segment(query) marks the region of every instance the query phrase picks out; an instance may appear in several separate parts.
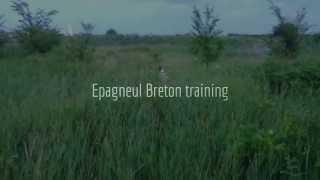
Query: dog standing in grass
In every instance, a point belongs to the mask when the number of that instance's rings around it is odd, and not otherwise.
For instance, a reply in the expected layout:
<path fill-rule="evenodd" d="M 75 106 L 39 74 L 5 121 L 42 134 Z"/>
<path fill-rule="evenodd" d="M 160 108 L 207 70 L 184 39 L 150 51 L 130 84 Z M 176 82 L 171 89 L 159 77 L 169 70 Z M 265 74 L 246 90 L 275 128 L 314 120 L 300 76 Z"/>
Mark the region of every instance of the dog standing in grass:
<path fill-rule="evenodd" d="M 160 83 L 165 84 L 169 83 L 168 82 L 168 78 L 169 80 L 167 73 L 166 73 L 164 68 L 162 68 L 164 67 L 160 65 L 159 68 L 159 75 Z"/>

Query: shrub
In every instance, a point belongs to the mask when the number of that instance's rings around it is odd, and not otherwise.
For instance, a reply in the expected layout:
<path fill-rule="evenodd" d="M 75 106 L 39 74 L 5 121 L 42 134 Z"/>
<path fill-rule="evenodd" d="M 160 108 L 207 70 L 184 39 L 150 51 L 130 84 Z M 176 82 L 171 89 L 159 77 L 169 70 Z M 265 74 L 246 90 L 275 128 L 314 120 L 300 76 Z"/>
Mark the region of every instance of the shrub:
<path fill-rule="evenodd" d="M 0 58 L 4 56 L 5 56 L 6 48 L 5 50 L 5 45 L 8 41 L 9 40 L 7 32 L 4 29 L 4 16 L 0 15 Z"/>
<path fill-rule="evenodd" d="M 112 29 L 107 30 L 106 32 L 106 36 L 117 36 L 118 34 L 116 30 L 111 28 Z"/>
<path fill-rule="evenodd" d="M 312 92 L 310 93 L 317 92 L 320 88 L 320 62 L 310 62 L 312 61 L 304 62 L 285 62 L 287 61 L 280 62 L 273 60 L 271 60 L 264 64 L 261 72 L 263 72 L 263 78 L 266 80 L 271 93 L 276 94 L 281 94 L 285 95 L 290 92 L 297 93 Z"/>
<path fill-rule="evenodd" d="M 299 32 L 297 28 L 294 24 L 290 23 L 284 23 L 283 24 L 279 24 L 279 25 L 274 27 L 273 34 L 274 37 L 280 38 L 280 47 L 276 47 L 280 50 L 287 56 L 295 56 L 298 52 L 300 43 L 299 36 Z"/>
<path fill-rule="evenodd" d="M 320 42 L 320 33 L 318 33 L 314 35 L 315 41 L 318 45 Z"/>
<path fill-rule="evenodd" d="M 94 51 L 94 49 L 91 44 L 92 38 L 92 33 L 94 29 L 94 27 L 92 24 L 83 22 L 81 24 L 83 31 L 81 34 L 70 37 L 67 43 L 67 45 L 66 47 L 68 51 L 68 55 L 70 59 L 78 60 L 82 61 L 90 59 L 93 55 Z"/>
<path fill-rule="evenodd" d="M 220 38 L 218 37 L 221 32 L 220 30 L 217 30 L 217 24 L 219 20 L 214 14 L 214 9 L 210 7 L 207 6 L 204 12 L 202 13 L 195 7 L 193 11 L 193 30 L 192 34 L 193 38 L 192 45 L 192 53 L 201 61 L 208 67 L 210 63 L 217 60 L 220 56 L 222 52 L 223 48 L 223 44 Z"/>
<path fill-rule="evenodd" d="M 105 39 L 108 44 L 121 43 L 126 41 L 126 36 L 117 32 L 116 30 L 111 28 L 112 29 L 107 30 L 105 34 Z"/>
<path fill-rule="evenodd" d="M 58 13 L 56 10 L 48 11 L 47 13 L 44 9 L 39 9 L 35 12 L 31 12 L 30 7 L 29 9 L 29 4 L 21 0 L 12 1 L 12 6 L 13 10 L 17 13 L 20 18 L 19 21 L 19 25 L 16 30 L 16 34 L 18 42 L 22 44 L 24 48 L 31 52 L 45 53 L 49 51 L 60 42 L 61 37 L 58 30 L 52 26 L 52 17 Z"/>
<path fill-rule="evenodd" d="M 311 27 L 305 20 L 307 13 L 306 9 L 304 8 L 297 12 L 295 20 L 291 20 L 283 15 L 281 9 L 277 6 L 270 0 L 269 2 L 271 3 L 271 8 L 274 14 L 277 18 L 279 22 L 278 25 L 274 26 L 271 40 L 269 43 L 270 46 L 273 54 L 289 57 L 295 57 L 298 55 L 301 45 L 302 40 L 305 34 L 310 28 Z"/>
<path fill-rule="evenodd" d="M 303 177 L 311 176 L 311 172 L 317 169 L 316 164 L 317 148 L 314 147 L 319 144 L 317 138 L 320 128 L 316 120 L 311 120 L 306 123 L 306 122 L 291 114 L 286 113 L 282 119 L 278 129 L 272 129 L 258 128 L 252 125 L 241 125 L 239 128 L 240 130 L 233 148 L 236 150 L 235 157 L 238 161 L 238 166 L 241 170 L 240 179 L 244 179 L 252 169 L 253 165 L 262 174 L 267 171 L 272 179 L 290 179 L 293 177 L 300 177 L 296 179 L 303 179 Z"/>
<path fill-rule="evenodd" d="M 116 41 L 117 40 L 119 36 L 116 30 L 112 29 L 108 29 L 110 30 L 107 30 L 105 36 L 107 41 Z"/>
<path fill-rule="evenodd" d="M 0 15 L 0 48 L 7 42 L 8 38 L 7 34 L 4 29 L 4 16 Z"/>

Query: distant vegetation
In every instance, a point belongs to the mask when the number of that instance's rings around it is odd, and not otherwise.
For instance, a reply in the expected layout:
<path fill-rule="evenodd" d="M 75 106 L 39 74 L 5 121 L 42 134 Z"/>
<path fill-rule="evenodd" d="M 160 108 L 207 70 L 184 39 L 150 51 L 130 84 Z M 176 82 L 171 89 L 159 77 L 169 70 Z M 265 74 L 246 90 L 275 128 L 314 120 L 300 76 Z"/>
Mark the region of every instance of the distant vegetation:
<path fill-rule="evenodd" d="M 112 29 L 107 30 L 106 35 L 107 36 L 115 36 L 119 35 L 117 31 L 116 30 L 111 28 Z"/>

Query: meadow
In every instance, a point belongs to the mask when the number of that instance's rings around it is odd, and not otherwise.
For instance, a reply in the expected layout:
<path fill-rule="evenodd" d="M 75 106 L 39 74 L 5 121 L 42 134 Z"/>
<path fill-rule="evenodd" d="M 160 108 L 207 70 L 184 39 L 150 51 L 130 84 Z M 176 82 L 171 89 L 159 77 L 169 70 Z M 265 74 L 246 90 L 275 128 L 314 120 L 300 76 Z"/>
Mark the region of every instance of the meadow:
<path fill-rule="evenodd" d="M 73 61 L 64 56 L 66 49 L 61 46 L 48 53 L 22 56 L 15 55 L 5 56 L 0 59 L 0 179 L 65 180 L 99 180 L 188 179 L 245 180 L 320 180 L 320 98 L 319 91 L 306 87 L 303 92 L 294 87 L 284 94 L 271 93 L 268 84 L 262 75 L 262 69 L 268 61 L 315 62 L 319 61 L 319 49 L 311 48 L 304 51 L 297 59 L 289 60 L 268 56 L 268 50 L 258 38 L 230 38 L 222 57 L 207 68 L 196 60 L 190 52 L 189 40 L 175 37 L 167 37 L 160 41 L 144 41 L 124 44 L 98 45 L 92 58 L 88 61 Z M 199 99 L 195 98 L 142 98 L 130 99 L 122 98 L 115 102 L 110 99 L 99 100 L 92 98 L 92 83 L 98 82 L 110 86 L 131 85 L 150 82 L 160 84 L 158 66 L 163 66 L 168 76 L 169 83 L 174 85 L 197 84 L 204 82 L 210 82 L 229 87 L 230 92 L 228 101 L 210 98 Z M 11 54 L 19 54 L 11 47 Z"/>

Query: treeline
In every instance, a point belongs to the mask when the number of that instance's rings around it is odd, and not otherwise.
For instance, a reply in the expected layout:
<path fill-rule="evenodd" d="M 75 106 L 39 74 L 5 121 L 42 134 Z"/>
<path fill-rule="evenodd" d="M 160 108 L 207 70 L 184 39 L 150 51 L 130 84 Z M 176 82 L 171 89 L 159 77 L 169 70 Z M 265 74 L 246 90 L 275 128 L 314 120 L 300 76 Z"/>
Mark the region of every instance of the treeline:
<path fill-rule="evenodd" d="M 50 51 L 55 47 L 60 46 L 65 46 L 75 59 L 85 59 L 87 53 L 89 58 L 94 50 L 94 46 L 98 45 L 119 44 L 117 45 L 145 42 L 153 43 L 166 41 L 173 37 L 159 36 L 140 36 L 136 34 L 127 35 L 121 34 L 112 28 L 106 31 L 105 35 L 93 35 L 94 25 L 87 22 L 81 22 L 82 32 L 75 34 L 70 34 L 66 35 L 62 33 L 53 22 L 53 17 L 59 12 L 55 10 L 48 11 L 43 9 L 39 9 L 32 11 L 29 4 L 23 0 L 15 0 L 11 2 L 11 8 L 16 13 L 19 18 L 17 25 L 13 32 L 6 33 L 4 29 L 5 20 L 4 16 L 0 16 L 0 48 L 4 46 L 8 41 L 15 42 L 27 53 L 46 53 Z M 208 67 L 211 62 L 217 61 L 224 51 L 225 43 L 222 37 L 222 31 L 217 28 L 220 18 L 216 15 L 213 7 L 207 6 L 203 11 L 195 7 L 193 11 L 192 22 L 192 30 L 190 34 L 178 36 L 170 42 L 174 44 L 176 39 L 184 40 L 189 38 L 191 47 L 191 51 L 194 55 L 194 57 L 204 63 Z M 307 10 L 303 8 L 297 12 L 294 19 L 284 16 L 281 9 L 274 4 L 272 0 L 268 0 L 270 3 L 270 9 L 274 16 L 278 19 L 278 23 L 274 25 L 273 30 L 270 34 L 261 36 L 249 36 L 265 39 L 265 43 L 271 50 L 271 54 L 282 57 L 296 58 L 303 47 L 303 41 L 309 31 L 312 27 L 306 20 L 307 14 Z M 320 35 L 316 34 L 311 37 L 316 43 L 320 43 Z M 232 37 L 240 37 L 236 34 L 231 34 Z M 250 35 L 241 35 L 241 37 L 246 37 Z"/>

